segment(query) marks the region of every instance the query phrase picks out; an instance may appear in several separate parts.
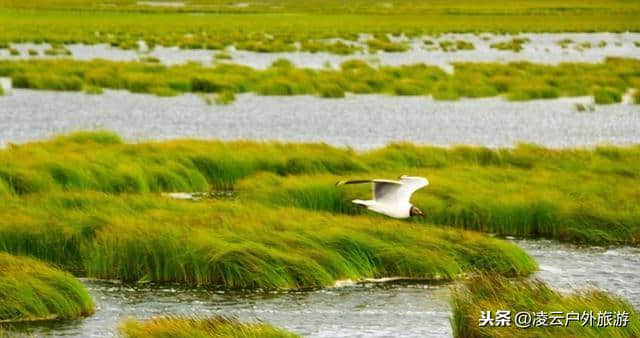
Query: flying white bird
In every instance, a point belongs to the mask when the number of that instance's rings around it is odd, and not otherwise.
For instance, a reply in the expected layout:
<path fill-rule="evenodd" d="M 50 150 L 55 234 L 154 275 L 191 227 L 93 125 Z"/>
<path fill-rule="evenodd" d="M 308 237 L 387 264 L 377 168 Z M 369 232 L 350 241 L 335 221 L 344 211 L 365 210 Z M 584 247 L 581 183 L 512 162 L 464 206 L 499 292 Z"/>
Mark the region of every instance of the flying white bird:
<path fill-rule="evenodd" d="M 373 183 L 373 200 L 360 200 L 358 199 L 351 201 L 355 204 L 363 206 L 372 211 L 377 212 L 395 218 L 407 218 L 411 216 L 423 215 L 422 211 L 410 203 L 411 195 L 416 191 L 429 184 L 427 178 L 406 176 L 402 175 L 399 180 L 374 179 L 372 180 L 360 180 L 340 181 L 335 185 L 369 183 Z"/>

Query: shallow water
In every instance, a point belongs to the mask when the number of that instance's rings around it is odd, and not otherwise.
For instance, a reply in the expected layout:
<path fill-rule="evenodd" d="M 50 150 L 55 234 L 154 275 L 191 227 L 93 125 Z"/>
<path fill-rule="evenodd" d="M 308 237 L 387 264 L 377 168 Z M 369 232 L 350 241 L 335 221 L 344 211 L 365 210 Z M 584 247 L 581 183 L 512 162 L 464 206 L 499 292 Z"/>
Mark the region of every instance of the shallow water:
<path fill-rule="evenodd" d="M 275 60 L 283 58 L 287 59 L 297 66 L 315 68 L 336 67 L 343 61 L 356 58 L 368 60 L 374 64 L 395 65 L 423 63 L 442 67 L 447 70 L 452 70 L 451 62 L 496 62 L 527 61 L 541 63 L 556 64 L 562 62 L 601 62 L 606 57 L 640 58 L 640 48 L 635 46 L 635 42 L 640 42 L 640 33 L 608 33 L 525 33 L 517 35 L 473 34 L 444 34 L 437 37 L 423 37 L 418 39 L 406 40 L 411 48 L 406 52 L 394 53 L 380 52 L 373 54 L 366 52 L 349 55 L 336 55 L 323 52 L 314 53 L 304 52 L 262 53 L 238 50 L 230 47 L 228 53 L 233 60 L 222 62 L 232 62 L 262 69 L 272 64 Z M 66 46 L 72 53 L 74 59 L 87 60 L 98 58 L 121 61 L 137 60 L 142 56 L 152 56 L 167 64 L 177 64 L 193 61 L 209 64 L 215 61 L 216 50 L 182 50 L 176 47 L 165 47 L 159 46 L 147 53 L 141 53 L 137 51 L 114 48 L 106 44 L 87 45 L 73 44 Z M 50 58 L 42 53 L 49 48 L 49 44 L 20 43 L 11 46 L 21 51 L 21 56 L 11 56 L 8 50 L 0 50 L 0 59 L 17 59 Z M 434 41 L 436 47 L 440 41 L 463 40 L 474 44 L 475 49 L 446 52 L 439 49 L 430 51 L 431 47 L 424 44 L 424 40 Z M 531 39 L 531 41 L 523 45 L 523 50 L 519 52 L 507 51 L 490 48 L 490 44 L 510 40 L 515 37 Z M 564 48 L 557 43 L 566 39 L 574 41 Z M 35 57 L 27 55 L 29 49 L 37 50 L 40 55 Z M 587 42 L 591 44 L 591 48 L 580 48 L 579 44 Z M 363 44 L 365 34 L 357 44 Z M 602 42 L 606 42 L 605 46 L 597 46 Z"/>
<path fill-rule="evenodd" d="M 516 243 L 538 261 L 540 269 L 535 275 L 546 281 L 552 286 L 562 291 L 569 291 L 576 288 L 597 287 L 615 293 L 627 299 L 636 307 L 640 307 L 640 248 L 628 247 L 609 248 L 597 247 L 580 247 L 548 240 L 515 240 Z"/>
<path fill-rule="evenodd" d="M 441 337 L 452 335 L 449 323 L 450 309 L 448 303 L 449 285 L 378 285 L 370 284 L 304 292 L 257 293 L 227 292 L 197 289 L 187 289 L 176 286 L 134 286 L 84 280 L 97 303 L 97 314 L 85 319 L 58 323 L 29 324 L 21 329 L 39 335 L 97 337 L 113 337 L 120 321 L 131 317 L 143 319 L 158 315 L 176 314 L 181 315 L 232 315 L 244 320 L 267 322 L 309 337 Z M 538 260 L 541 270 L 535 275 L 551 285 L 564 291 L 591 286 L 596 286 L 625 297 L 636 307 L 640 306 L 640 249 L 627 247 L 611 249 L 599 248 L 583 248 L 545 240 L 516 240 L 515 242 Z"/>
<path fill-rule="evenodd" d="M 495 147 L 511 146 L 518 142 L 531 142 L 553 147 L 588 146 L 604 143 L 625 144 L 640 142 L 640 105 L 624 104 L 597 106 L 595 112 L 577 112 L 575 102 L 589 102 L 591 98 L 567 98 L 521 102 L 509 102 L 500 98 L 466 99 L 454 102 L 436 101 L 426 97 L 399 97 L 380 95 L 351 95 L 343 99 L 326 99 L 310 96 L 280 97 L 266 97 L 249 94 L 239 95 L 237 101 L 227 106 L 207 105 L 202 98 L 191 94 L 168 98 L 117 91 L 107 91 L 101 95 L 87 95 L 82 93 L 15 90 L 0 98 L 0 144 L 17 143 L 48 138 L 56 134 L 82 129 L 110 129 L 133 141 L 150 139 L 199 138 L 273 140 L 325 142 L 330 144 L 365 149 L 383 146 L 391 141 L 406 141 L 421 144 L 447 145 L 458 144 L 471 144 Z"/>
<path fill-rule="evenodd" d="M 244 293 L 232 292 L 218 293 L 214 291 L 182 289 L 178 287 L 149 287 L 123 286 L 100 282 L 85 281 L 98 305 L 96 314 L 86 319 L 61 323 L 51 323 L 29 328 L 37 335 L 100 337 L 113 336 L 120 320 L 131 317 L 144 318 L 165 314 L 194 315 L 231 315 L 247 321 L 265 321 L 309 337 L 388 337 L 402 335 L 410 337 L 436 337 L 451 336 L 451 330 L 448 324 L 448 286 L 427 286 L 423 285 L 383 287 L 373 286 L 356 286 L 305 292 L 273 293 Z"/>

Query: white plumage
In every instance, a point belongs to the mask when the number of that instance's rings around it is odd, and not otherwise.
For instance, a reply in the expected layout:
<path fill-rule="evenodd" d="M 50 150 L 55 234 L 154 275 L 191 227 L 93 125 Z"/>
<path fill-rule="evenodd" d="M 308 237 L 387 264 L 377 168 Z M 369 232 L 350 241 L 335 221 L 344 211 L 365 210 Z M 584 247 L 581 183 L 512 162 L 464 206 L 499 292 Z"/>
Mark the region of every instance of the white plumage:
<path fill-rule="evenodd" d="M 410 199 L 413 193 L 418 190 L 429 184 L 428 179 L 421 177 L 401 176 L 399 180 L 374 179 L 372 180 L 354 180 L 337 182 L 337 185 L 350 184 L 373 183 L 373 198 L 370 200 L 362 200 L 356 199 L 351 202 L 365 207 L 370 210 L 395 218 L 406 218 L 416 215 L 422 215 L 421 211 L 410 203 Z"/>

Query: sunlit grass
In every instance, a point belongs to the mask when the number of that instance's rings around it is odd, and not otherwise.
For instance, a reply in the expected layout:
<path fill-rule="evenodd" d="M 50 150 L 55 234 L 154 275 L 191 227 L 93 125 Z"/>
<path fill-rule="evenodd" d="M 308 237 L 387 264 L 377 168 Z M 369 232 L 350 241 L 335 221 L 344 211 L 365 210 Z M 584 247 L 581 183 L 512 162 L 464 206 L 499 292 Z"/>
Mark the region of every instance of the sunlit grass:
<path fill-rule="evenodd" d="M 0 250 L 37 257 L 93 277 L 134 281 L 179 282 L 184 284 L 215 285 L 231 288 L 306 288 L 332 285 L 336 280 L 399 276 L 432 280 L 452 280 L 472 269 L 490 270 L 507 275 L 527 275 L 537 268 L 536 262 L 514 244 L 475 233 L 373 217 L 336 215 L 299 208 L 268 206 L 246 200 L 207 200 L 195 203 L 188 201 L 176 201 L 156 195 L 124 195 L 114 196 L 90 192 L 76 193 L 66 192 L 38 194 L 22 197 L 5 197 L 0 208 Z"/>
<path fill-rule="evenodd" d="M 195 317 L 157 317 L 143 322 L 131 319 L 124 322 L 120 330 L 125 338 L 152 338 L 171 337 L 178 338 L 182 337 L 187 338 L 199 337 L 203 338 L 210 337 L 257 338 L 292 338 L 300 336 L 294 334 L 267 324 L 261 323 L 242 323 L 235 319 L 220 317 L 201 318 Z"/>
<path fill-rule="evenodd" d="M 622 97 L 623 93 L 613 88 L 598 88 L 594 93 L 594 99 L 595 103 L 600 104 L 609 104 L 618 103 L 622 101 Z"/>
<path fill-rule="evenodd" d="M 367 45 L 370 52 L 373 53 L 380 51 L 391 52 L 402 52 L 406 51 L 410 48 L 406 43 L 400 42 L 395 42 L 391 41 L 385 36 L 380 36 L 373 39 L 367 40 Z"/>
<path fill-rule="evenodd" d="M 239 65 L 223 64 L 207 67 L 195 63 L 171 66 L 149 63 L 134 62 L 54 60 L 0 61 L 0 76 L 11 77 L 16 88 L 78 91 L 90 86 L 113 89 L 124 89 L 136 93 L 150 93 L 163 96 L 169 96 L 187 92 L 232 94 L 250 92 L 262 95 L 317 95 L 323 97 L 342 97 L 347 93 L 379 93 L 397 95 L 430 95 L 439 100 L 450 100 L 462 97 L 489 97 L 501 95 L 511 100 L 549 99 L 559 97 L 593 95 L 596 103 L 619 103 L 623 93 L 640 85 L 640 61 L 632 59 L 608 58 L 602 63 L 562 63 L 558 65 L 548 65 L 519 62 L 505 64 L 495 63 L 454 63 L 454 73 L 450 74 L 438 67 L 421 64 L 397 66 L 383 66 L 375 67 L 363 61 L 352 60 L 342 63 L 339 69 L 312 69 L 296 67 L 286 60 L 277 60 L 267 69 L 261 70 Z"/>
<path fill-rule="evenodd" d="M 0 321 L 17 321 L 51 319 L 71 319 L 89 315 L 94 312 L 94 304 L 89 294 L 84 286 L 68 273 L 63 272 L 48 265 L 30 258 L 13 256 L 6 253 L 0 253 Z"/>
<path fill-rule="evenodd" d="M 138 49 L 137 40 L 144 40 L 151 46 L 159 45 L 192 48 L 220 49 L 232 45 L 251 50 L 266 52 L 292 50 L 294 42 L 334 38 L 355 39 L 359 33 L 368 33 L 380 36 L 387 34 L 413 36 L 451 32 L 493 32 L 497 33 L 550 32 L 639 31 L 640 27 L 637 19 L 640 9 L 638 2 L 621 0 L 611 1 L 598 0 L 586 2 L 577 0 L 512 1 L 507 4 L 497 1 L 421 1 L 393 0 L 377 3 L 366 1 L 287 1 L 277 0 L 252 2 L 246 7 L 238 7 L 227 1 L 190 1 L 180 8 L 141 6 L 134 0 L 108 2 L 108 6 L 102 3 L 73 0 L 61 1 L 7 0 L 0 3 L 0 20 L 3 24 L 3 42 L 107 43 L 129 49 Z M 345 52 L 344 46 L 320 46 L 331 53 L 336 48 L 339 53 Z"/>
<path fill-rule="evenodd" d="M 568 294 L 563 294 L 552 289 L 541 281 L 517 280 L 510 280 L 494 275 L 482 274 L 454 288 L 451 304 L 453 312 L 451 323 L 455 337 L 610 337 L 640 337 L 640 322 L 636 319 L 640 315 L 628 302 L 617 296 L 598 290 L 589 290 Z M 515 314 L 521 311 L 538 313 L 542 311 L 552 317 L 551 311 L 562 311 L 562 326 L 539 325 L 524 329 L 516 327 L 514 321 Z M 481 327 L 479 323 L 481 311 L 491 311 L 494 319 L 497 310 L 509 310 L 511 314 L 511 325 L 507 327 Z M 629 322 L 625 327 L 597 327 L 599 311 L 613 313 L 611 325 L 615 324 L 616 312 L 627 311 Z M 582 319 L 573 320 L 565 327 L 565 313 L 573 312 L 582 317 L 584 311 L 593 313 L 595 320 L 592 324 L 582 325 Z M 546 323 L 550 323 L 550 316 Z"/>
<path fill-rule="evenodd" d="M 360 46 L 349 44 L 339 41 L 330 43 L 330 42 L 319 41 L 315 40 L 306 40 L 301 42 L 300 49 L 302 51 L 310 52 L 314 53 L 319 52 L 328 52 L 333 54 L 344 55 L 352 54 L 356 52 L 360 52 L 364 49 Z"/>
<path fill-rule="evenodd" d="M 470 42 L 461 40 L 454 40 L 456 41 L 448 40 L 444 40 L 446 41 L 441 41 L 440 40 L 439 45 L 442 50 L 447 52 L 451 52 L 459 50 L 472 50 L 476 47 Z"/>
<path fill-rule="evenodd" d="M 523 45 L 529 42 L 530 40 L 526 38 L 514 38 L 508 41 L 504 41 L 491 44 L 490 47 L 491 48 L 502 50 L 510 50 L 515 52 L 519 52 L 523 49 Z"/>
<path fill-rule="evenodd" d="M 236 189 L 238 198 L 271 206 L 295 206 L 300 208 L 350 214 L 363 212 L 351 206 L 350 199 L 368 197 L 370 189 L 366 186 L 335 188 L 333 183 L 348 178 L 397 177 L 405 173 L 429 177 L 431 185 L 415 194 L 413 202 L 427 213 L 425 217 L 413 220 L 515 236 L 546 237 L 566 241 L 599 244 L 640 244 L 640 196 L 636 188 L 639 179 L 640 153 L 638 146 L 625 147 L 603 146 L 592 149 L 553 150 L 531 145 L 521 145 L 512 149 L 491 149 L 480 147 L 455 147 L 451 149 L 398 144 L 363 153 L 317 144 L 200 141 L 192 140 L 126 144 L 116 135 L 105 132 L 71 134 L 44 142 L 13 146 L 0 152 L 0 195 L 26 195 L 35 193 L 65 191 L 98 191 L 112 194 L 181 191 L 207 191 L 211 189 Z"/>

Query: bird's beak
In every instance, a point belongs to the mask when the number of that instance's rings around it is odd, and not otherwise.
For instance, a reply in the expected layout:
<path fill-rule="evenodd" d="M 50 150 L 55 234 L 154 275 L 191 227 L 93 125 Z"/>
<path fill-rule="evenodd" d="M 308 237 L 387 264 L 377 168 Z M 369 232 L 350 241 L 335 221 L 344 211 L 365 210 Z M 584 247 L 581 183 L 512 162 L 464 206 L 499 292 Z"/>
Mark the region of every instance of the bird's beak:
<path fill-rule="evenodd" d="M 410 215 L 413 216 L 424 216 L 423 212 L 421 210 L 416 207 L 412 207 L 410 211 Z"/>

